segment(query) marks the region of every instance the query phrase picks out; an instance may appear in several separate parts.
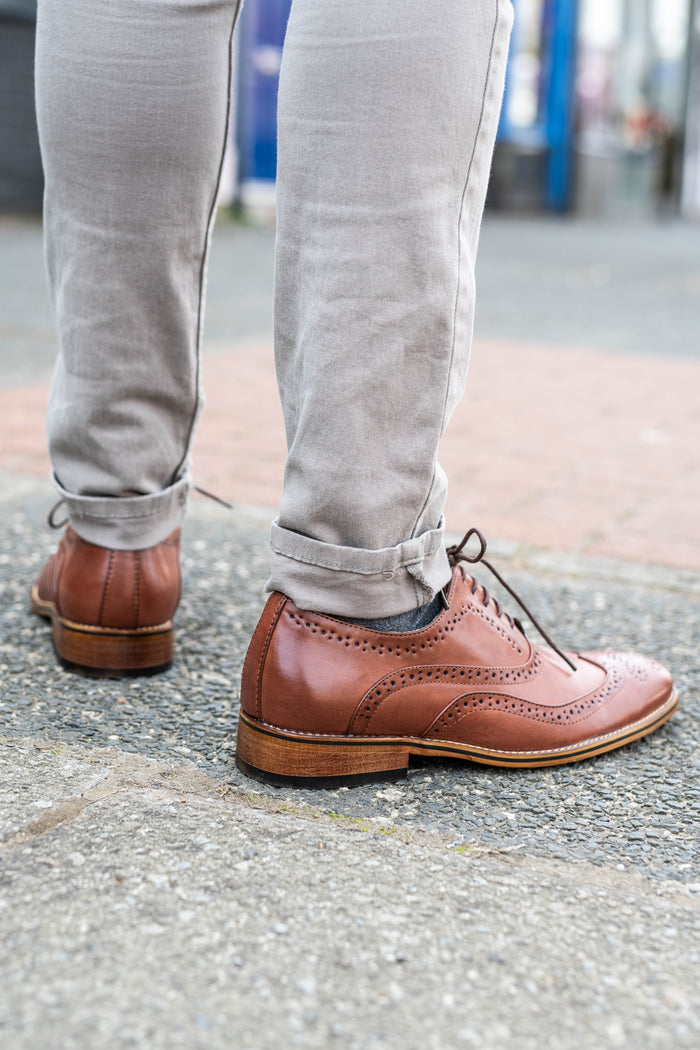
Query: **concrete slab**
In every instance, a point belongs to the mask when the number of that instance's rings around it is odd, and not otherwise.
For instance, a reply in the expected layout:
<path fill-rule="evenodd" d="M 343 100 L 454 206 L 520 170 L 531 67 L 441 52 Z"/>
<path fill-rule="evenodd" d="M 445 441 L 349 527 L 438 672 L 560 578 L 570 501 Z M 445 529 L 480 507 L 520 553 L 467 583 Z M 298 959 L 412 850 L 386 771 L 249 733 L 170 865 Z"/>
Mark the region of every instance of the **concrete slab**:
<path fill-rule="evenodd" d="M 229 786 L 184 763 L 175 765 L 117 752 L 3 739 L 0 743 L 0 810 L 3 820 L 1 914 L 4 950 L 0 971 L 3 991 L 0 1023 L 4 1046 L 21 1050 L 56 1044 L 67 1050 L 125 1047 L 276 1050 L 280 1047 L 473 1047 L 509 1050 L 690 1047 L 700 1039 L 697 975 L 700 958 L 700 898 L 679 884 L 650 885 L 643 877 L 577 864 L 537 860 L 523 852 L 458 843 L 447 833 L 408 829 L 399 822 L 345 818 L 324 806 L 308 806 Z"/>

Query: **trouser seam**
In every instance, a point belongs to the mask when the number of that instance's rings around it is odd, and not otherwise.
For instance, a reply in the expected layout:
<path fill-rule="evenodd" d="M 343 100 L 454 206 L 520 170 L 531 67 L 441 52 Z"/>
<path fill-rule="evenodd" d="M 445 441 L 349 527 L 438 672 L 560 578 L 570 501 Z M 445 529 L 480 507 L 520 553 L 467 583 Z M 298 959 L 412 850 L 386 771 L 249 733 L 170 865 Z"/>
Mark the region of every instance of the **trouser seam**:
<path fill-rule="evenodd" d="M 317 561 L 291 554 L 272 547 L 273 553 L 296 562 L 318 568 L 366 576 L 381 575 L 388 572 L 396 572 L 402 569 L 408 570 L 411 566 L 422 564 L 425 558 L 435 553 L 434 551 L 426 551 L 421 556 L 402 562 L 391 568 L 364 570 L 357 568 L 350 568 L 340 564 Z"/>
<path fill-rule="evenodd" d="M 481 132 L 492 66 L 493 56 L 500 12 L 500 0 L 496 0 L 495 13 L 479 117 L 460 202 L 457 227 L 457 274 L 453 320 L 452 338 L 445 387 L 445 392 L 438 437 L 444 432 L 446 415 L 450 386 L 450 376 L 452 371 L 456 341 L 457 323 L 457 316 L 460 298 L 460 279 L 462 260 L 461 229 L 465 203 L 475 156 Z M 433 486 L 435 475 L 434 467 L 423 503 L 414 523 L 412 534 L 416 530 L 427 506 Z"/>
<path fill-rule="evenodd" d="M 238 0 L 234 7 L 228 45 L 228 76 L 225 129 L 218 170 L 207 222 L 199 274 L 199 285 L 196 330 L 196 351 L 197 357 L 195 381 L 195 400 L 182 457 L 171 477 L 171 484 L 175 482 L 181 473 L 190 452 L 196 422 L 202 398 L 200 390 L 202 366 L 202 354 L 201 347 L 203 323 L 203 309 L 206 268 L 217 205 L 230 127 L 230 119 L 232 99 L 232 57 L 233 37 L 243 0 Z"/>
<path fill-rule="evenodd" d="M 161 508 L 144 513 L 136 514 L 116 514 L 102 515 L 91 513 L 84 513 L 78 508 L 69 505 L 69 510 L 73 512 L 79 518 L 96 522 L 127 521 L 135 521 L 155 517 L 159 515 Z"/>
<path fill-rule="evenodd" d="M 449 379 L 452 369 L 456 342 L 457 316 L 460 297 L 460 279 L 462 260 L 461 228 L 464 212 L 464 206 L 470 182 L 472 169 L 482 127 L 491 72 L 494 48 L 500 10 L 500 0 L 496 0 L 494 22 L 493 26 L 479 118 L 460 202 L 457 230 L 457 277 L 453 318 L 453 328 L 446 387 L 441 420 L 441 433 L 444 429 L 449 390 Z"/>

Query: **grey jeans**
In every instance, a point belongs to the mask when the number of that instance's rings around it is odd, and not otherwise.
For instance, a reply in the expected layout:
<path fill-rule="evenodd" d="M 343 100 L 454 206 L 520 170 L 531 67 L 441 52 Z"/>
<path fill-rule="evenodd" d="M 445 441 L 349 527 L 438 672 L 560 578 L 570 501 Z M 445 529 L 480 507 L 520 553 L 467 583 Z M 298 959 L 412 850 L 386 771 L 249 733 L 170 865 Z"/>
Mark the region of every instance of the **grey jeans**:
<path fill-rule="evenodd" d="M 300 607 L 347 616 L 388 616 L 428 602 L 450 576 L 442 539 L 446 479 L 437 462 L 437 444 L 465 384 L 473 323 L 475 254 L 500 106 L 512 12 L 507 0 L 295 0 L 287 32 L 280 83 L 275 288 L 275 358 L 289 446 L 281 506 L 271 534 L 272 571 L 268 586 L 288 594 Z M 105 547 L 142 548 L 159 542 L 182 521 L 191 480 L 190 447 L 201 402 L 200 352 L 207 255 L 228 121 L 231 40 L 240 0 L 39 0 L 37 35 L 37 110 L 46 181 L 45 220 L 47 264 L 60 344 L 47 418 L 54 475 L 76 532 Z"/>

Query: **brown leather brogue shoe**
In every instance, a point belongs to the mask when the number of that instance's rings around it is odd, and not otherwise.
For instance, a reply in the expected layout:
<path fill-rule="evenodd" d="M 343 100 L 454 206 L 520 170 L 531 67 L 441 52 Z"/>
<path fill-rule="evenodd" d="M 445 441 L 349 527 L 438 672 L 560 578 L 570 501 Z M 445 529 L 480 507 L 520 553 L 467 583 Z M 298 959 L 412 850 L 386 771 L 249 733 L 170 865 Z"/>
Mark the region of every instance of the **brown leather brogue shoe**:
<path fill-rule="evenodd" d="M 173 619 L 181 594 L 180 549 L 180 531 L 176 530 L 164 541 L 148 549 L 129 551 L 110 550 L 84 541 L 68 526 L 57 551 L 44 566 L 32 591 L 32 607 L 36 613 L 51 620 L 54 646 L 61 663 L 70 670 L 111 677 L 155 673 L 169 667 L 173 656 Z"/>
<path fill-rule="evenodd" d="M 243 670 L 237 749 L 237 766 L 248 775 L 273 782 L 346 783 L 403 775 L 412 755 L 460 758 L 503 767 L 535 767 L 574 762 L 621 746 L 654 731 L 674 713 L 678 702 L 669 673 L 653 659 L 626 653 L 596 652 L 569 654 L 530 642 L 518 621 L 502 612 L 497 601 L 467 573 L 461 562 L 484 560 L 485 543 L 478 533 L 483 548 L 477 557 L 466 557 L 461 546 L 450 550 L 453 572 L 443 612 L 426 628 L 406 633 L 382 632 L 352 625 L 330 616 L 301 611 L 281 593 L 271 594 L 253 637 Z"/>

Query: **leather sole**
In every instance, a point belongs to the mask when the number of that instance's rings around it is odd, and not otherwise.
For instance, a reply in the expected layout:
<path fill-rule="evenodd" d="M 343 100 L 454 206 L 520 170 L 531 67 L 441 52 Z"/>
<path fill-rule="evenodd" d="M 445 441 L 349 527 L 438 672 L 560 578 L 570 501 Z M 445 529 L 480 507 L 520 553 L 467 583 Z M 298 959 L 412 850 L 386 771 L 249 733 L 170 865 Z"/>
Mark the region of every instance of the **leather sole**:
<path fill-rule="evenodd" d="M 478 763 L 508 768 L 536 768 L 576 762 L 620 747 L 651 733 L 670 718 L 678 706 L 678 695 L 675 691 L 664 705 L 647 717 L 614 732 L 585 740 L 575 745 L 538 751 L 516 752 L 501 751 L 453 742 L 437 742 L 405 737 L 376 737 L 370 738 L 296 733 L 260 722 L 241 712 L 238 729 L 236 763 L 239 769 L 252 778 L 275 784 L 294 784 L 308 786 L 338 786 L 406 776 L 411 755 L 466 760 Z"/>
<path fill-rule="evenodd" d="M 41 599 L 35 585 L 31 597 L 33 611 L 51 622 L 54 648 L 62 665 L 68 669 L 89 675 L 105 677 L 123 677 L 154 674 L 167 669 L 172 662 L 174 651 L 174 628 L 171 621 L 152 627 L 133 629 L 106 628 L 72 622 L 60 616 L 54 603 Z"/>

